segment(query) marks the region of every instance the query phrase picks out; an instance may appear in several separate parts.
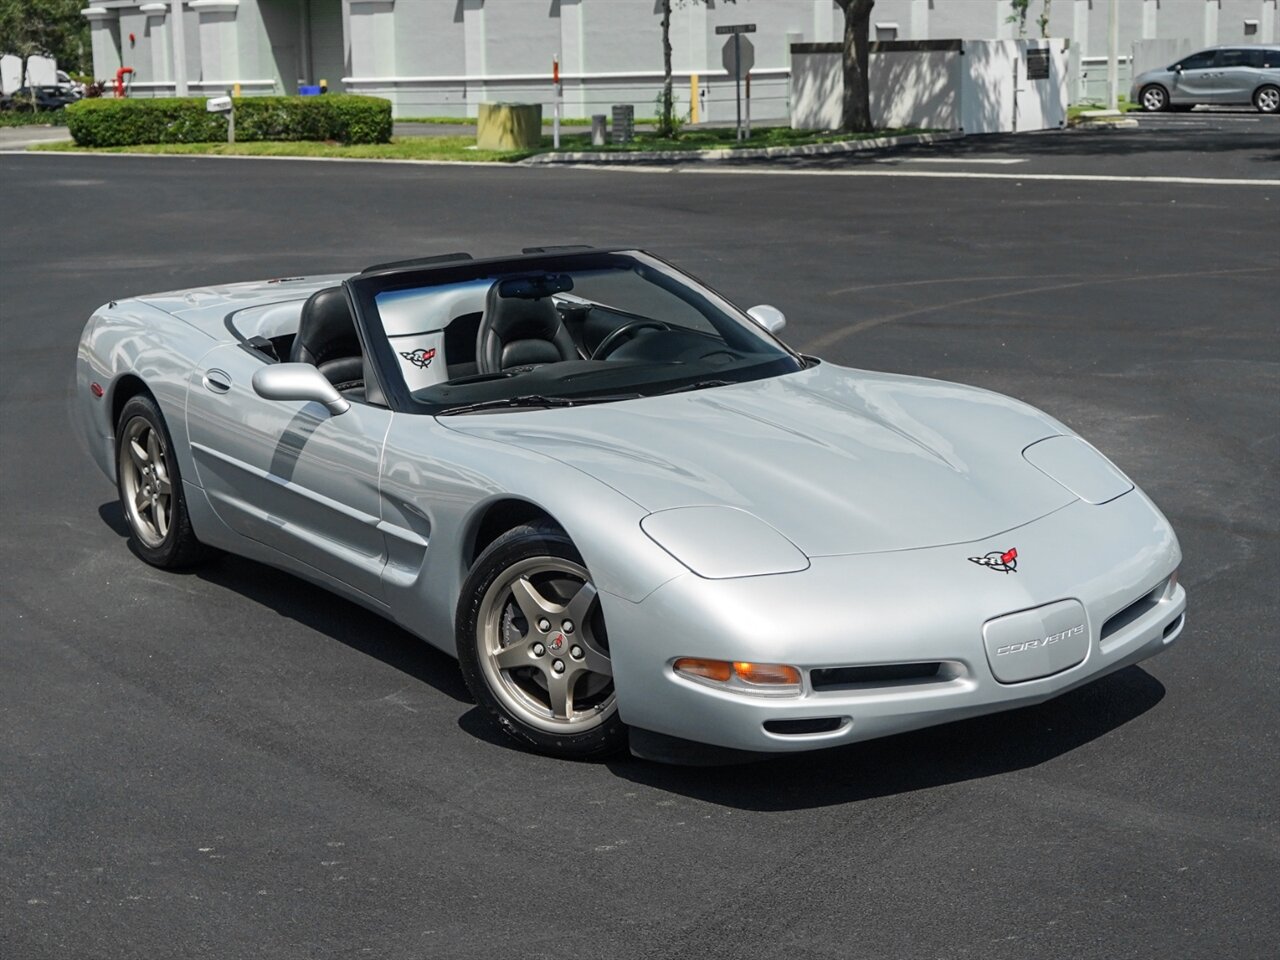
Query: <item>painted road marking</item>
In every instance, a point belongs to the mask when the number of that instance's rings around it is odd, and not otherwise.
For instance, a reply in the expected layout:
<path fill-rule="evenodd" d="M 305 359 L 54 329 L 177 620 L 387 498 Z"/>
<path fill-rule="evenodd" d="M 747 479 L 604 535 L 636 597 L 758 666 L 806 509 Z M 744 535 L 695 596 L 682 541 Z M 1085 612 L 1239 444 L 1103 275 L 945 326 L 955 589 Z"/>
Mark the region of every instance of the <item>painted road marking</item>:
<path fill-rule="evenodd" d="M 875 161 L 881 163 L 918 163 L 1012 165 L 1028 162 L 1028 158 L 973 158 L 951 157 L 902 157 L 898 158 L 880 158 Z"/>

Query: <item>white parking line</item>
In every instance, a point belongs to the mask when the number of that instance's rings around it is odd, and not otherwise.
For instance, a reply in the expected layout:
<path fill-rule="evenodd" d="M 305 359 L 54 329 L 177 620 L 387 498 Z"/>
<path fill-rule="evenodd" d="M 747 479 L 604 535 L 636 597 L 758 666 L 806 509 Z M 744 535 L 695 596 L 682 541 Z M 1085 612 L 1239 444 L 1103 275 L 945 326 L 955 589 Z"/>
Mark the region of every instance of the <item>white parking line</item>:
<path fill-rule="evenodd" d="M 876 169 L 823 169 L 811 168 L 789 169 L 757 169 L 749 167 L 720 166 L 715 168 L 687 167 L 683 168 L 665 167 L 660 169 L 665 172 L 708 174 L 770 175 L 792 176 L 797 175 L 820 176 L 921 178 L 946 179 L 975 179 L 1033 181 L 1142 183 L 1200 185 L 1262 186 L 1280 187 L 1279 179 L 1212 178 L 1163 176 L 1096 175 L 1078 174 L 1032 174 L 962 171 L 939 171 Z"/>
<path fill-rule="evenodd" d="M 974 158 L 952 157 L 900 157 L 898 158 L 879 158 L 875 162 L 888 164 L 905 163 L 965 164 L 1008 165 L 1012 165 L 1028 162 L 1028 158 Z"/>

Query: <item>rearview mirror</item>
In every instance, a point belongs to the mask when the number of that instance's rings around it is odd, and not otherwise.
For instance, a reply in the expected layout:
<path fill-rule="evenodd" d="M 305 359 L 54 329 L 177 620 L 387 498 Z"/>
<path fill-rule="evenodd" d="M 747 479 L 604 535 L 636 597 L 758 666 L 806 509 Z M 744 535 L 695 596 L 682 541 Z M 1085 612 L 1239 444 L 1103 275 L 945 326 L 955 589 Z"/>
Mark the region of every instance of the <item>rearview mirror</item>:
<path fill-rule="evenodd" d="M 252 378 L 252 387 L 258 396 L 270 400 L 315 401 L 321 403 L 334 415 L 342 414 L 350 408 L 350 404 L 315 366 L 305 363 L 279 363 L 263 367 L 256 371 Z"/>
<path fill-rule="evenodd" d="M 747 313 L 751 318 L 771 334 L 775 334 L 785 326 L 786 322 L 785 316 L 778 308 L 765 304 L 752 306 Z"/>

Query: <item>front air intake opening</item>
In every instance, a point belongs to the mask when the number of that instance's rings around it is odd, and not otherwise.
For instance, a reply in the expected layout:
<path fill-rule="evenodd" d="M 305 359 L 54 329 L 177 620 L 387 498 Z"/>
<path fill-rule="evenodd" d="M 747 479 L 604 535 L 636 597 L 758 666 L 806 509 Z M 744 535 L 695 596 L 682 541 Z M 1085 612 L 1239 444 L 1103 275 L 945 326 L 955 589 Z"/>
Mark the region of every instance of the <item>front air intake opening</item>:
<path fill-rule="evenodd" d="M 1103 642 L 1118 633 L 1150 611 L 1158 604 L 1164 587 L 1162 585 L 1145 594 L 1122 609 L 1103 623 L 1100 634 L 1100 641 Z"/>
<path fill-rule="evenodd" d="M 783 720 L 769 720 L 764 722 L 764 729 L 769 733 L 785 736 L 801 736 L 832 732 L 839 729 L 844 722 L 844 718 L 838 717 L 826 717 Z"/>
<path fill-rule="evenodd" d="M 941 676 L 942 662 L 921 662 L 823 668 L 815 669 L 810 672 L 810 680 L 814 690 L 873 688 L 898 686 L 947 678 Z"/>

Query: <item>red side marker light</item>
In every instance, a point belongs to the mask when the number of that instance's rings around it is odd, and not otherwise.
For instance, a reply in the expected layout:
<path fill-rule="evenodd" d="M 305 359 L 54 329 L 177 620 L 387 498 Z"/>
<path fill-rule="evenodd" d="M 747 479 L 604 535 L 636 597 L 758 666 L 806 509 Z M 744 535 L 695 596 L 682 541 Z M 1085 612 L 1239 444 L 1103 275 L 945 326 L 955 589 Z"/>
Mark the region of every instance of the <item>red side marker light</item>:
<path fill-rule="evenodd" d="M 93 382 L 90 386 L 90 391 L 96 399 L 104 396 L 104 389 L 99 383 Z"/>
<path fill-rule="evenodd" d="M 1008 564 L 1017 559 L 1017 548 L 1012 548 L 1001 555 L 1001 562 L 1007 565 Z"/>

